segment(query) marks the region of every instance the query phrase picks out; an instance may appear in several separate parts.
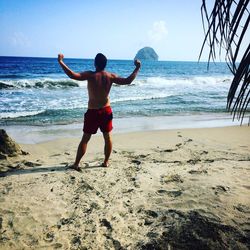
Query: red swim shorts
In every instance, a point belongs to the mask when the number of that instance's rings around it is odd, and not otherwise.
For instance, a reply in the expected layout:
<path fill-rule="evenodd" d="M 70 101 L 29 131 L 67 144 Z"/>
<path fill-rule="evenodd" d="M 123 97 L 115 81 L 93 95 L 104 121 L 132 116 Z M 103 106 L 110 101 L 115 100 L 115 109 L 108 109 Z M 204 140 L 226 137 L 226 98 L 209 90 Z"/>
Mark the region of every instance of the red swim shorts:
<path fill-rule="evenodd" d="M 84 125 L 83 129 L 84 133 L 92 134 L 96 134 L 96 133 L 99 127 L 103 133 L 106 132 L 110 132 L 112 129 L 113 128 L 112 123 L 113 115 L 112 110 L 110 106 L 108 106 L 103 108 L 97 109 L 88 109 L 86 113 L 84 115 Z"/>

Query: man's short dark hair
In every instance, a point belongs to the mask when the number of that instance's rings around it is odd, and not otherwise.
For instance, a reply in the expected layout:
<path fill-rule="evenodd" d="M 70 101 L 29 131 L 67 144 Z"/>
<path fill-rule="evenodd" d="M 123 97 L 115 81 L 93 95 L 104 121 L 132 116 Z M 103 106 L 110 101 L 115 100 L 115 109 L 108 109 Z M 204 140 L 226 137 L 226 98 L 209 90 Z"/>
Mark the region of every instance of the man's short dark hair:
<path fill-rule="evenodd" d="M 95 65 L 98 69 L 99 70 L 104 70 L 104 67 L 105 69 L 107 63 L 107 59 L 102 53 L 98 53 L 95 58 Z"/>

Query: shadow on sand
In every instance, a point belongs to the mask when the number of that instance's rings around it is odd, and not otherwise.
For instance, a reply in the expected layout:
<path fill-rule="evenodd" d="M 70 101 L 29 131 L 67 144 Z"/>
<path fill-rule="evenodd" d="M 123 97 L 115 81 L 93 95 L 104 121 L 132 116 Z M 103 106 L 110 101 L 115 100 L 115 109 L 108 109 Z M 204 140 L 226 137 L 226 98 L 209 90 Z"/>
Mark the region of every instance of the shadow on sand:
<path fill-rule="evenodd" d="M 101 164 L 99 165 L 91 165 L 93 166 L 87 165 L 81 168 L 81 171 L 77 171 L 69 167 L 64 165 L 62 166 L 51 166 L 47 167 L 45 166 L 41 167 L 37 167 L 21 169 L 12 169 L 6 172 L 0 173 L 0 177 L 5 177 L 15 175 L 19 175 L 37 173 L 44 173 L 57 172 L 72 171 L 81 173 L 82 172 L 85 170 L 90 169 L 105 169 L 105 166 L 104 168 Z"/>

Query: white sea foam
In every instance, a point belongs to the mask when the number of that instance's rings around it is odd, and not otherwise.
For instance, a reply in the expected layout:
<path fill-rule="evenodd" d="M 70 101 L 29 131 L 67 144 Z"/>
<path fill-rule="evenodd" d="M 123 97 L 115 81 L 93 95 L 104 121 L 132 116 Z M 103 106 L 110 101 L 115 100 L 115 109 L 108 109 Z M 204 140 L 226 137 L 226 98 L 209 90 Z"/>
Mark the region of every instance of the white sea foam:
<path fill-rule="evenodd" d="M 143 86 L 148 85 L 150 85 L 155 87 L 178 86 L 188 86 L 196 85 L 204 86 L 202 85 L 209 86 L 213 86 L 217 85 L 222 86 L 227 86 L 231 83 L 232 79 L 232 77 L 228 76 L 197 76 L 193 77 L 149 77 L 145 79 L 143 79 L 135 80 L 135 85 Z"/>
<path fill-rule="evenodd" d="M 141 96 L 136 96 L 124 97 L 116 98 L 112 99 L 112 103 L 124 102 L 129 101 L 146 100 L 157 99 L 166 98 L 172 96 L 171 94 L 160 93 L 160 94 L 147 95 Z"/>
<path fill-rule="evenodd" d="M 10 112 L 0 113 L 0 119 L 13 118 L 23 117 L 32 116 L 45 112 L 44 110 L 40 111 L 31 111 L 15 112 Z"/>

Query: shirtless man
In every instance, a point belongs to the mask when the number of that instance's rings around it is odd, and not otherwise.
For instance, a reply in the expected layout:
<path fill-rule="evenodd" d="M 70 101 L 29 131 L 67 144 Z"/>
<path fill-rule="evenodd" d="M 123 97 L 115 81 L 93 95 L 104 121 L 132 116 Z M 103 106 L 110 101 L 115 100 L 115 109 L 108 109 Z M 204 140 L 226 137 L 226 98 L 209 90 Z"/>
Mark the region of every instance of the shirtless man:
<path fill-rule="evenodd" d="M 87 148 L 87 144 L 91 137 L 91 135 L 97 133 L 98 127 L 102 131 L 105 143 L 104 150 L 105 159 L 101 166 L 106 167 L 108 166 L 109 158 L 111 154 L 112 148 L 111 132 L 112 128 L 112 117 L 113 119 L 112 110 L 110 104 L 109 94 L 111 87 L 113 83 L 120 85 L 126 85 L 130 84 L 135 78 L 141 66 L 140 61 L 136 60 L 134 62 L 135 68 L 131 75 L 126 78 L 119 77 L 115 74 L 104 71 L 107 63 L 107 59 L 102 53 L 98 53 L 95 58 L 95 71 L 86 71 L 79 73 L 73 72 L 63 61 L 64 55 L 59 53 L 58 57 L 58 61 L 65 73 L 72 79 L 82 81 L 87 80 L 87 86 L 89 99 L 88 104 L 88 109 L 84 116 L 84 124 L 83 131 L 84 133 L 78 148 L 75 161 L 71 168 L 80 171 L 79 163 L 81 159 L 85 153 Z"/>

